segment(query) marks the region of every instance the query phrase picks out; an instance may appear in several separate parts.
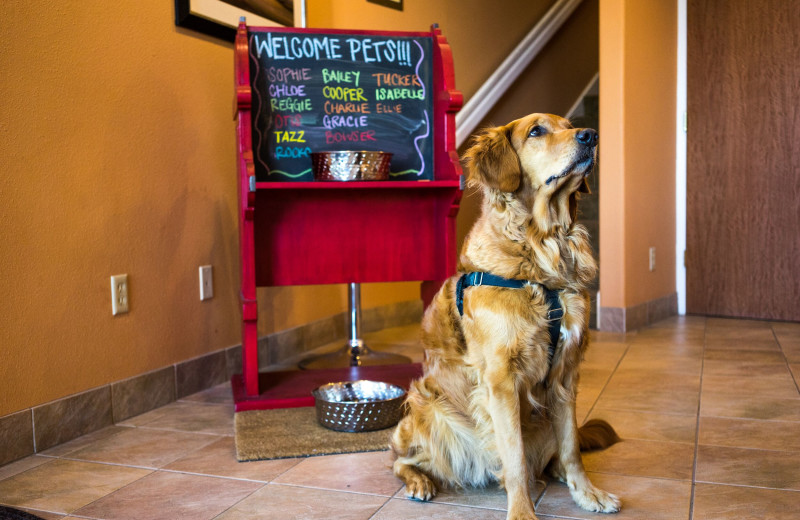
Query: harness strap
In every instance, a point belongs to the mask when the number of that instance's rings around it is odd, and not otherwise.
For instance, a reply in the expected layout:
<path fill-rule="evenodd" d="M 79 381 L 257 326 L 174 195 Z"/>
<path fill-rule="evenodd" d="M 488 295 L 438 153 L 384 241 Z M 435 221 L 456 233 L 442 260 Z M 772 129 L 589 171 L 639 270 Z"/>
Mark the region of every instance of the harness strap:
<path fill-rule="evenodd" d="M 464 289 L 471 286 L 479 286 L 483 285 L 519 289 L 531 284 L 528 281 L 509 279 L 483 272 L 472 272 L 459 277 L 456 288 L 456 304 L 460 315 L 463 316 L 463 307 Z M 545 293 L 546 300 L 549 308 L 547 318 L 549 325 L 550 342 L 549 349 L 549 358 L 551 363 L 558 343 L 561 321 L 565 313 L 559 302 L 559 291 L 541 286 Z"/>

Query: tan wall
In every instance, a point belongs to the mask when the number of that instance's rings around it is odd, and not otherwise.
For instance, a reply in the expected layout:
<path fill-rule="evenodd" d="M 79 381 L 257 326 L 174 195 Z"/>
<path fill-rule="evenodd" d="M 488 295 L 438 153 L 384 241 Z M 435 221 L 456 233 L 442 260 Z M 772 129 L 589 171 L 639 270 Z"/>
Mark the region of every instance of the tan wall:
<path fill-rule="evenodd" d="M 602 165 L 600 196 L 601 261 L 600 280 L 603 307 L 628 308 L 675 292 L 675 133 L 677 19 L 676 1 L 600 0 L 600 154 Z M 649 271 L 648 252 L 651 246 L 656 247 L 656 270 Z"/>
<path fill-rule="evenodd" d="M 232 45 L 174 27 L 174 1 L 110 2 L 95 0 L 74 3 L 51 0 L 5 0 L 0 21 L 0 162 L 0 317 L 0 416 L 239 343 L 238 254 L 235 185 L 235 146 L 232 107 Z M 361 0 L 310 0 L 308 25 L 318 27 L 423 30 L 438 21 L 454 48 L 457 86 L 470 95 L 552 2 L 506 1 L 502 3 L 478 1 L 407 2 L 402 14 Z M 260 288 L 260 333 L 265 334 L 341 312 L 346 308 L 346 288 L 339 286 Z M 366 284 L 362 294 L 365 308 L 418 297 L 418 283 Z M 117 317 L 111 316 L 109 276 L 122 273 L 129 274 L 131 313 Z M 206 264 L 214 265 L 215 298 L 204 303 L 198 300 L 197 267 Z"/>

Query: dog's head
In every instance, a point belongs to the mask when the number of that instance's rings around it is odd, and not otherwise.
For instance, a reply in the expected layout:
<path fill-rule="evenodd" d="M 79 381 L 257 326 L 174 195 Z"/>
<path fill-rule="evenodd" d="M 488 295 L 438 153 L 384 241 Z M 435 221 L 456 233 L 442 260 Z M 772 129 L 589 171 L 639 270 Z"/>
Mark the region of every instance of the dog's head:
<path fill-rule="evenodd" d="M 480 134 L 466 154 L 470 183 L 484 186 L 489 189 L 509 193 L 538 193 L 537 197 L 553 195 L 557 193 L 573 194 L 578 191 L 589 192 L 584 178 L 591 172 L 595 161 L 598 137 L 597 132 L 591 129 L 576 129 L 565 119 L 551 114 L 532 114 L 505 125 L 489 129 Z"/>

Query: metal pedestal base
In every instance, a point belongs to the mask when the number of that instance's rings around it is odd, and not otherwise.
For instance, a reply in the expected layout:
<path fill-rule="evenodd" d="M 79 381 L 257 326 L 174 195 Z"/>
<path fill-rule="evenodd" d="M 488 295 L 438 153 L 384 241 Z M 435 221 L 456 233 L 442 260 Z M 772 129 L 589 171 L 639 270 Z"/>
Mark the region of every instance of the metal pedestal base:
<path fill-rule="evenodd" d="M 411 359 L 403 355 L 375 351 L 368 348 L 360 338 L 361 326 L 360 284 L 350 283 L 348 287 L 349 319 L 349 339 L 344 348 L 332 353 L 311 356 L 301 361 L 298 365 L 300 369 L 317 369 L 396 364 L 402 364 L 411 363 Z"/>

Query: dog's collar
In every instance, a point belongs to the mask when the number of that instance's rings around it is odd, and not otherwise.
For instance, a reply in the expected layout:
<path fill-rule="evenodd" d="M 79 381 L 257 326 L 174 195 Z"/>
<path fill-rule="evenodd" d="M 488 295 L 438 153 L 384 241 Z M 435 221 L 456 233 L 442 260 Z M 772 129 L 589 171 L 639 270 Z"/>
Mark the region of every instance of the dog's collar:
<path fill-rule="evenodd" d="M 532 285 L 538 285 L 544 290 L 549 310 L 547 316 L 550 336 L 549 357 L 551 364 L 555 353 L 560 333 L 561 321 L 564 315 L 564 310 L 560 303 L 559 296 L 559 290 L 550 289 L 539 283 L 526 280 L 509 279 L 488 273 L 482 272 L 473 272 L 462 275 L 459 279 L 456 288 L 456 304 L 460 315 L 463 316 L 463 305 L 464 289 L 468 287 L 485 285 L 499 287 L 519 289 Z"/>

